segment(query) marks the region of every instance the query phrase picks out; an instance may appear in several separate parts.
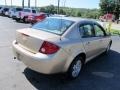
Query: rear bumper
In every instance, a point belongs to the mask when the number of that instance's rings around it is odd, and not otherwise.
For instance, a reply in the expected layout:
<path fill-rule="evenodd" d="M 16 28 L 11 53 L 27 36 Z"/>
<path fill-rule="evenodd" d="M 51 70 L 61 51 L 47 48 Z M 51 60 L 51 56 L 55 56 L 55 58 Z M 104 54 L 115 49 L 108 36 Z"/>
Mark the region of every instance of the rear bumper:
<path fill-rule="evenodd" d="M 16 41 L 14 41 L 13 44 L 13 48 L 14 54 L 17 59 L 21 61 L 27 66 L 31 69 L 41 73 L 48 74 L 52 74 L 61 72 L 65 72 L 64 66 L 66 62 L 67 59 L 65 59 L 69 56 L 62 50 L 61 50 L 55 55 L 45 55 L 40 53 L 36 53 L 36 54 L 30 52 L 22 48 L 17 44 L 16 45 Z"/>

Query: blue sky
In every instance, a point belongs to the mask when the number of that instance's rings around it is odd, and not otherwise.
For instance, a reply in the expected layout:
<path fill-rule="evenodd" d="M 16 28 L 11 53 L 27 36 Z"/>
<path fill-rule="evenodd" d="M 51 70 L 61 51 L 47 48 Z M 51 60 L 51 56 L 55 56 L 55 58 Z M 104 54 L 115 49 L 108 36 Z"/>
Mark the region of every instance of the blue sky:
<path fill-rule="evenodd" d="M 64 5 L 69 7 L 82 8 L 99 8 L 99 4 L 100 0 L 61 0 L 60 6 L 64 6 Z M 40 6 L 38 7 L 42 6 L 51 5 L 49 4 L 57 5 L 57 1 L 59 0 L 37 0 L 37 6 Z M 22 0 L 13 0 L 13 5 L 16 5 L 21 6 Z M 4 5 L 5 1 L 4 3 L 5 0 L 1 0 L 0 1 L 0 5 Z M 31 0 L 31 6 L 34 6 L 35 2 L 35 0 Z M 12 0 L 6 0 L 7 2 L 7 5 L 10 5 L 10 1 Z M 25 0 L 25 5 L 27 5 L 27 1 L 29 0 Z M 65 1 L 66 4 L 64 4 Z"/>

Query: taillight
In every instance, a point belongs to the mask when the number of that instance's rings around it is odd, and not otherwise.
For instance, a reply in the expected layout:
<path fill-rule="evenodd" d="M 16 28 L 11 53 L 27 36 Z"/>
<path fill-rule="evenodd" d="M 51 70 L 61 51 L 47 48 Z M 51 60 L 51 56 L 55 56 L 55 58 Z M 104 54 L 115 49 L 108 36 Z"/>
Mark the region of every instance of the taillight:
<path fill-rule="evenodd" d="M 44 41 L 39 51 L 40 53 L 47 54 L 53 54 L 57 52 L 60 48 L 60 47 L 52 43 L 45 41 Z"/>

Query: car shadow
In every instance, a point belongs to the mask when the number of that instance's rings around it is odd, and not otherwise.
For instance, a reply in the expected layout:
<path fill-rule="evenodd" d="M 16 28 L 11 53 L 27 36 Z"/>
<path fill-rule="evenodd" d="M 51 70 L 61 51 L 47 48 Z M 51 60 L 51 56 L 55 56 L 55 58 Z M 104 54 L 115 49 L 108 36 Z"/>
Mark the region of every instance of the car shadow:
<path fill-rule="evenodd" d="M 71 90 L 75 89 L 80 90 L 78 89 L 85 90 L 111 90 L 111 84 L 113 88 L 114 87 L 118 84 L 120 83 L 120 74 L 119 70 L 120 66 L 120 53 L 111 50 L 108 55 L 103 55 L 103 54 L 97 57 L 91 61 L 87 63 L 81 72 L 80 76 L 77 79 L 73 80 L 69 80 L 66 76 L 65 74 L 46 75 L 38 73 L 27 68 L 23 72 L 26 77 L 31 84 L 37 89 L 39 90 L 54 89 L 60 89 L 58 90 L 64 89 L 62 90 L 66 89 Z M 112 84 L 113 83 L 115 84 Z"/>
<path fill-rule="evenodd" d="M 24 24 L 31 24 L 26 22 L 21 21 L 23 20 L 17 21 L 13 19 L 14 22 Z"/>

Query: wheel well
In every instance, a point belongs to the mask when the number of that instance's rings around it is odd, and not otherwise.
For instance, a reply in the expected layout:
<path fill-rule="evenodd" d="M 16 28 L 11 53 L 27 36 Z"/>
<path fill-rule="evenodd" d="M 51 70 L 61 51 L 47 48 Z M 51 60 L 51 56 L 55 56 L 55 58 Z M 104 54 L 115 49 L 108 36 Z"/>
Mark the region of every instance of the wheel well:
<path fill-rule="evenodd" d="M 66 71 L 68 71 L 72 63 L 75 59 L 75 58 L 80 57 L 84 58 L 82 59 L 82 63 L 84 66 L 86 58 L 86 54 L 85 53 L 81 53 L 79 54 L 73 59 L 72 60 L 71 62 L 67 63 L 67 66 Z"/>
<path fill-rule="evenodd" d="M 86 56 L 86 54 L 84 53 L 79 53 L 81 54 L 77 55 L 83 58 L 82 61 L 82 63 L 85 64 Z"/>

